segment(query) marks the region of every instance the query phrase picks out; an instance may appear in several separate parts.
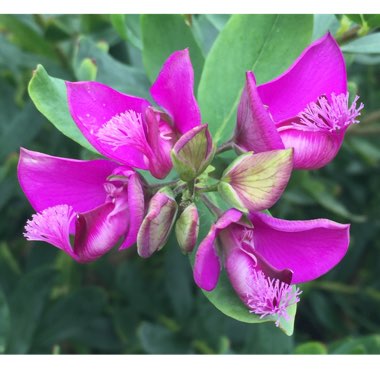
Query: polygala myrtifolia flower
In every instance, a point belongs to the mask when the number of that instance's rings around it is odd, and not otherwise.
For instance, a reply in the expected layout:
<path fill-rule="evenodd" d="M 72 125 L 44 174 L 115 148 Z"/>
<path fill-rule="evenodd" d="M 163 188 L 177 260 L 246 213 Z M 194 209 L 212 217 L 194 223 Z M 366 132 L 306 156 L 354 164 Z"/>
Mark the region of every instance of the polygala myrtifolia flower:
<path fill-rule="evenodd" d="M 82 133 L 95 148 L 105 156 L 127 166 L 147 170 L 155 177 L 162 179 L 169 173 L 172 167 L 170 152 L 173 146 L 180 136 L 201 124 L 200 111 L 193 92 L 194 76 L 188 49 L 176 51 L 167 59 L 150 91 L 153 98 L 166 112 L 160 111 L 155 108 L 145 99 L 124 94 L 100 83 L 94 82 L 66 82 L 69 108 L 72 116 Z"/>
<path fill-rule="evenodd" d="M 338 45 L 330 34 L 328 34 L 311 44 L 304 51 L 289 69 L 279 76 L 269 82 L 257 86 L 253 72 L 246 72 L 246 84 L 238 108 L 237 124 L 234 141 L 241 150 L 258 152 L 262 152 L 275 149 L 294 148 L 294 169 L 316 169 L 325 166 L 336 156 L 342 144 L 345 132 L 349 126 L 358 122 L 357 118 L 364 104 L 357 105 L 358 97 L 357 95 L 350 106 L 347 88 L 347 77 L 344 59 L 341 51 Z"/>
<path fill-rule="evenodd" d="M 194 279 L 198 286 L 207 291 L 212 291 L 217 285 L 221 269 L 221 263 L 223 263 L 232 286 L 237 294 L 250 311 L 258 315 L 262 318 L 267 316 L 276 317 L 278 326 L 280 318 L 288 318 L 286 309 L 291 305 L 298 302 L 301 293 L 298 288 L 291 285 L 313 280 L 329 271 L 344 257 L 349 245 L 349 225 L 339 224 L 329 220 L 323 219 L 304 221 L 290 221 L 278 219 L 263 213 L 251 212 L 247 219 L 242 212 L 235 209 L 230 209 L 223 214 L 211 228 L 209 233 L 201 243 L 196 253 L 194 268 Z"/>
<path fill-rule="evenodd" d="M 138 230 L 142 222 L 144 214 L 144 195 L 140 175 L 130 168 L 102 159 L 87 161 L 61 158 L 27 150 L 21 148 L 18 170 L 18 176 L 21 187 L 31 204 L 37 213 L 27 222 L 25 236 L 28 240 L 38 240 L 47 242 L 66 252 L 75 260 L 82 263 L 95 260 L 107 252 L 121 239 L 120 249 L 128 248 L 136 242 Z M 74 234 L 74 241 L 72 246 L 70 240 L 70 234 Z"/>
<path fill-rule="evenodd" d="M 18 172 L 21 187 L 37 213 L 27 222 L 25 234 L 27 239 L 45 241 L 68 253 L 75 260 L 82 263 L 96 260 L 120 242 L 120 249 L 125 249 L 136 243 L 138 254 L 145 259 L 164 247 L 171 233 L 175 233 L 180 249 L 185 253 L 193 252 L 204 217 L 198 210 L 196 204 L 202 202 L 219 217 L 195 253 L 194 279 L 203 290 L 210 291 L 217 285 L 222 263 L 237 295 L 252 313 L 272 319 L 287 318 L 287 307 L 299 301 L 300 292 L 294 284 L 312 280 L 327 272 L 342 259 L 349 245 L 349 226 L 322 219 L 307 221 L 288 221 L 277 219 L 260 212 L 271 207 L 278 201 L 288 182 L 293 168 L 314 168 L 322 166 L 332 159 L 341 145 L 345 129 L 355 122 L 361 108 L 356 109 L 356 102 L 348 108 L 345 69 L 341 53 L 332 37 L 328 35 L 310 46 L 286 73 L 273 81 L 257 87 L 252 73 L 247 73 L 247 83 L 240 102 L 234 143 L 228 142 L 217 149 L 206 124 L 202 124 L 200 113 L 193 91 L 193 73 L 188 50 L 176 51 L 168 58 L 151 89 L 152 98 L 165 110 L 156 110 L 147 100 L 123 94 L 97 82 L 66 82 L 69 109 L 76 124 L 91 144 L 110 160 L 100 159 L 86 161 L 61 158 L 21 149 Z M 148 183 L 135 169 L 149 170 L 155 178 L 162 179 L 174 168 L 177 180 Z M 213 161 L 214 156 L 234 147 L 239 155 L 229 166 L 223 158 Z M 213 199 L 224 198 L 224 213 L 206 196 L 207 192 L 215 192 Z"/>

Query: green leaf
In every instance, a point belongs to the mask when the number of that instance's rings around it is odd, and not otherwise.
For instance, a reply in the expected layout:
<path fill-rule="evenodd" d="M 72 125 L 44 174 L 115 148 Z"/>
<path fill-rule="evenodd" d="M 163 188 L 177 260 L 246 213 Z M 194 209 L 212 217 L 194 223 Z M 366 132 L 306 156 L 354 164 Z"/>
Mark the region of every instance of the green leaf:
<path fill-rule="evenodd" d="M 43 66 L 38 65 L 29 84 L 28 89 L 29 94 L 37 109 L 59 130 L 65 135 L 81 145 L 85 148 L 95 152 L 97 152 L 84 137 L 74 122 L 70 114 L 68 107 L 66 89 L 64 80 L 59 79 L 49 76 Z"/>
<path fill-rule="evenodd" d="M 177 317 L 182 320 L 189 316 L 193 305 L 193 297 L 192 292 L 193 280 L 191 271 L 188 264 L 188 261 L 185 255 L 182 255 L 173 231 L 168 241 L 163 250 L 163 254 L 165 262 L 165 285 L 167 294 L 168 294 L 171 305 Z"/>
<path fill-rule="evenodd" d="M 99 317 L 106 306 L 107 299 L 104 290 L 96 287 L 87 287 L 72 293 L 65 297 L 60 298 L 47 310 L 42 319 L 35 337 L 34 342 L 38 347 L 49 347 L 68 339 L 77 339 L 82 335 L 82 330 L 88 327 L 88 325 Z"/>
<path fill-rule="evenodd" d="M 4 353 L 6 345 L 6 343 L 10 328 L 10 314 L 9 309 L 6 298 L 1 288 L 0 289 L 0 354 Z"/>
<path fill-rule="evenodd" d="M 241 322 L 250 323 L 274 322 L 277 318 L 271 317 L 260 318 L 259 316 L 249 312 L 247 308 L 238 297 L 232 287 L 224 270 L 222 271 L 216 288 L 212 292 L 203 291 L 204 295 L 208 298 L 211 303 L 224 314 Z M 209 230 L 214 218 L 202 203 L 198 203 L 197 205 L 200 217 L 200 235 L 199 242 L 203 240 Z M 296 313 L 297 305 L 296 303 L 288 308 L 289 320 L 281 318 L 279 327 L 286 335 L 291 336 L 294 330 L 294 321 Z M 192 266 L 194 265 L 195 254 L 193 253 L 190 257 L 190 261 Z M 195 250 L 196 253 L 197 248 Z"/>
<path fill-rule="evenodd" d="M 8 343 L 5 351 L 10 354 L 24 354 L 30 351 L 33 337 L 38 325 L 55 277 L 55 271 L 49 268 L 42 268 L 29 273 L 23 276 L 9 299 L 9 303 L 12 325 Z"/>
<path fill-rule="evenodd" d="M 206 59 L 198 93 L 198 98 L 202 114 L 202 119 L 209 124 L 210 131 L 218 143 L 231 137 L 235 125 L 236 111 L 245 82 L 245 72 L 250 69 L 254 72 L 259 83 L 267 81 L 284 71 L 297 57 L 310 41 L 313 27 L 313 19 L 311 15 L 233 15 L 219 35 Z"/>
<path fill-rule="evenodd" d="M 327 352 L 327 348 L 323 343 L 317 342 L 308 342 L 299 345 L 295 348 L 294 352 L 295 354 L 304 355 L 323 355 L 329 353 Z"/>
<path fill-rule="evenodd" d="M 174 51 L 189 48 L 190 55 L 195 75 L 195 89 L 197 89 L 202 71 L 204 60 L 202 53 L 195 39 L 191 29 L 186 23 L 181 15 L 141 15 L 141 21 L 143 40 L 143 61 L 146 71 L 151 82 L 155 80 L 160 70 L 162 65 L 166 60 Z"/>
<path fill-rule="evenodd" d="M 2 26 L 4 28 L 10 33 L 10 37 L 13 42 L 25 50 L 53 58 L 56 56 L 53 45 L 49 44 L 47 40 L 43 36 L 37 32 L 35 28 L 32 28 L 19 17 L 16 15 L 0 15 L 0 27 Z"/>
<path fill-rule="evenodd" d="M 350 338 L 346 339 L 342 342 L 333 344 L 330 351 L 331 354 L 380 354 L 380 335 L 371 335 L 363 337 L 355 338 Z"/>
<path fill-rule="evenodd" d="M 354 40 L 342 46 L 341 50 L 346 53 L 365 54 L 380 54 L 380 31 Z"/>
<path fill-rule="evenodd" d="M 112 14 L 111 16 L 110 14 L 110 19 L 111 23 L 115 29 L 122 39 L 127 40 L 127 31 L 125 21 L 125 15 L 123 14 Z"/>
<path fill-rule="evenodd" d="M 81 38 L 78 42 L 74 60 L 74 71 L 80 80 L 80 70 L 83 60 L 88 59 L 88 58 L 95 63 L 97 70 L 96 80 L 102 83 L 104 83 L 122 92 L 130 94 L 134 96 L 149 97 L 149 82 L 143 70 L 139 68 L 134 67 L 121 63 L 97 46 L 94 42 L 87 38 Z"/>
<path fill-rule="evenodd" d="M 151 323 L 143 322 L 138 330 L 138 335 L 140 339 L 143 349 L 149 354 L 172 354 L 189 353 L 184 342 L 179 341 L 175 334 L 165 327 L 157 325 Z"/>

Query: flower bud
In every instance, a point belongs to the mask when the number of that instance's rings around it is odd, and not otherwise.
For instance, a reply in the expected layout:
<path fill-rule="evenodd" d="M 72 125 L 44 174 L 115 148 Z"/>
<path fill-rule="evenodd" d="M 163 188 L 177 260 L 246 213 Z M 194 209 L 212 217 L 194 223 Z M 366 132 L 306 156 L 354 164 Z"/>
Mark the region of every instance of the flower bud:
<path fill-rule="evenodd" d="M 165 187 L 155 194 L 150 201 L 148 211 L 140 227 L 137 238 L 137 247 L 138 253 L 141 257 L 146 258 L 150 257 L 154 252 L 161 249 L 165 244 L 172 228 L 177 214 L 178 208 L 174 195 L 170 188 Z"/>
<path fill-rule="evenodd" d="M 243 211 L 259 211 L 267 209 L 273 206 L 281 196 L 289 180 L 293 166 L 293 152 L 291 148 L 286 150 L 276 150 L 254 154 L 250 152 L 243 155 L 234 160 L 230 166 L 225 171 L 219 184 L 218 189 L 223 198 L 233 206 Z"/>
<path fill-rule="evenodd" d="M 177 141 L 172 150 L 171 155 L 174 168 L 178 173 L 181 179 L 187 182 L 192 180 L 201 174 L 209 164 L 213 158 L 215 151 L 211 136 L 208 130 L 207 124 L 203 124 L 188 131 Z"/>
<path fill-rule="evenodd" d="M 194 203 L 187 206 L 178 219 L 176 223 L 175 230 L 177 240 L 179 245 L 181 249 L 184 253 L 188 253 L 192 252 L 196 244 L 198 236 L 199 228 L 199 217 L 197 208 Z"/>

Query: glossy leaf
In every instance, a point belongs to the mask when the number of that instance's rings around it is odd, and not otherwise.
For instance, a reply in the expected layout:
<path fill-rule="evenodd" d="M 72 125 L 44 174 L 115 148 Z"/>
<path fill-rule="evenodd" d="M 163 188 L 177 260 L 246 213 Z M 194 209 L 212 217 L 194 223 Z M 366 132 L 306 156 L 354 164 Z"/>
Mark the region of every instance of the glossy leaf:
<path fill-rule="evenodd" d="M 96 152 L 95 148 L 92 147 L 82 134 L 74 122 L 69 111 L 67 102 L 66 87 L 64 81 L 50 76 L 46 71 L 43 66 L 38 65 L 29 84 L 28 88 L 29 94 L 37 109 L 59 130 L 65 135 L 89 150 Z"/>
<path fill-rule="evenodd" d="M 0 354 L 4 353 L 6 346 L 7 339 L 10 329 L 11 323 L 10 318 L 10 314 L 9 309 L 6 298 L 3 292 L 0 287 Z"/>
<path fill-rule="evenodd" d="M 192 64 L 194 69 L 195 89 L 197 88 L 200 78 L 203 66 L 204 60 L 201 50 L 197 43 L 189 26 L 185 23 L 185 19 L 180 15 L 141 15 L 141 23 L 143 39 L 143 61 L 149 79 L 153 82 L 157 76 L 163 63 L 173 51 L 189 48 Z"/>
<path fill-rule="evenodd" d="M 12 294 L 9 299 L 9 306 L 11 318 L 12 328 L 9 336 L 9 340 L 5 351 L 10 354 L 24 354 L 28 352 L 32 344 L 33 336 L 36 330 L 49 295 L 51 285 L 55 279 L 55 271 L 49 268 L 41 268 L 24 275 Z"/>
<path fill-rule="evenodd" d="M 346 44 L 341 47 L 342 51 L 346 53 L 363 54 L 380 54 L 380 32 L 370 34 L 360 38 L 354 40 Z"/>
<path fill-rule="evenodd" d="M 253 70 L 259 83 L 267 81 L 284 71 L 297 57 L 310 41 L 313 27 L 313 20 L 311 15 L 234 15 L 229 20 L 219 35 L 207 57 L 198 91 L 198 98 L 202 114 L 202 120 L 208 121 L 211 132 L 218 142 L 224 141 L 231 137 L 236 121 L 236 111 L 245 81 L 245 71 Z"/>

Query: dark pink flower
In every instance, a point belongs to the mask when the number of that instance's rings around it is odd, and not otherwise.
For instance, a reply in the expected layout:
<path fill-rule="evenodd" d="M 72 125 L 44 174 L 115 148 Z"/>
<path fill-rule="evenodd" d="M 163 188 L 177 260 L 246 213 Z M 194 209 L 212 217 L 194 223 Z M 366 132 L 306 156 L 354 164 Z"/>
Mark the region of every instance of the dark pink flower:
<path fill-rule="evenodd" d="M 148 170 L 157 178 L 163 178 L 168 174 L 172 167 L 170 156 L 170 151 L 179 137 L 191 129 L 201 124 L 200 111 L 193 92 L 194 76 L 188 49 L 176 51 L 167 59 L 150 91 L 153 98 L 166 112 L 160 111 L 152 107 L 148 100 L 124 94 L 98 82 L 66 82 L 69 107 L 72 117 L 83 134 L 94 147 L 105 156 L 130 167 Z"/>
<path fill-rule="evenodd" d="M 344 257 L 349 245 L 349 225 L 344 225 L 325 219 L 320 219 L 305 221 L 290 221 L 278 219 L 262 213 L 256 212 L 249 213 L 249 220 L 244 219 L 242 212 L 235 209 L 230 209 L 223 214 L 211 228 L 209 233 L 201 243 L 196 254 L 194 269 L 194 279 L 198 286 L 207 291 L 212 291 L 217 285 L 221 269 L 223 263 L 232 286 L 237 294 L 250 311 L 263 317 L 270 315 L 287 318 L 286 307 L 299 301 L 300 290 L 292 285 L 313 280 L 331 270 Z"/>
<path fill-rule="evenodd" d="M 117 242 L 121 241 L 120 249 L 127 248 L 136 242 L 138 230 L 142 222 L 144 214 L 144 194 L 139 175 L 131 169 L 106 160 L 99 160 L 85 161 L 61 158 L 27 150 L 21 148 L 18 170 L 18 176 L 21 187 L 31 204 L 37 212 L 27 223 L 24 236 L 29 240 L 36 240 L 48 242 L 69 254 L 75 260 L 82 263 L 95 260 L 111 249 Z M 70 234 L 74 235 L 73 245 L 70 241 Z"/>
<path fill-rule="evenodd" d="M 278 77 L 269 82 L 257 86 L 253 72 L 247 72 L 246 85 L 241 98 L 238 110 L 237 125 L 234 138 L 237 145 L 243 150 L 257 153 L 275 149 L 294 148 L 294 169 L 315 169 L 325 166 L 336 156 L 342 144 L 345 132 L 350 125 L 358 122 L 357 118 L 364 104 L 357 105 L 357 96 L 350 107 L 348 100 L 346 67 L 341 50 L 331 35 L 328 34 L 308 46 L 290 68 Z"/>

